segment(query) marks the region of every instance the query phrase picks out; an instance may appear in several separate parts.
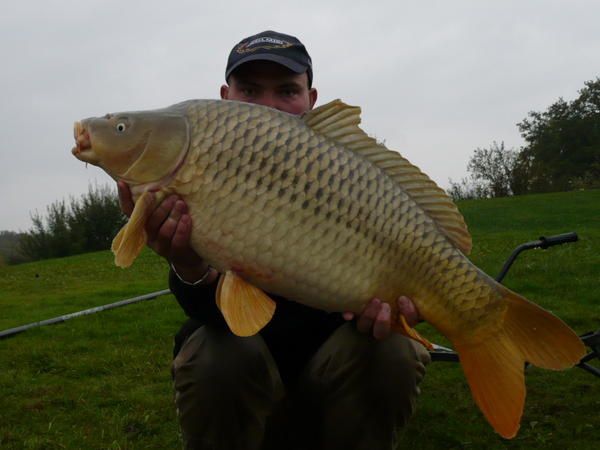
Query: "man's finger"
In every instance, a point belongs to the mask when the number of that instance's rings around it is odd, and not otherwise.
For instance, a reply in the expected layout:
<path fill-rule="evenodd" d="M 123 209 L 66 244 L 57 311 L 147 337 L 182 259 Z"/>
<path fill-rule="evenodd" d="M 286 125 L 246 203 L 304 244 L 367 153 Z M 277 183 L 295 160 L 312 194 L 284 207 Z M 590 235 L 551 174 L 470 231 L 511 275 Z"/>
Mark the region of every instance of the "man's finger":
<path fill-rule="evenodd" d="M 133 211 L 134 207 L 134 203 L 132 197 L 131 192 L 128 186 L 123 180 L 117 182 L 118 194 L 119 202 L 121 210 L 127 217 L 130 217 Z"/>
<path fill-rule="evenodd" d="M 169 216 L 177 200 L 176 196 L 172 195 L 163 200 L 159 206 L 152 212 L 146 224 L 146 230 L 149 242 L 156 240 L 163 224 Z M 173 228 L 172 232 L 174 232 Z"/>
<path fill-rule="evenodd" d="M 156 249 L 159 254 L 166 257 L 170 257 L 173 252 L 173 243 L 172 241 L 176 233 L 177 228 L 182 215 L 182 211 L 185 209 L 182 201 L 177 200 L 171 209 L 168 216 L 161 225 L 154 243 Z"/>
<path fill-rule="evenodd" d="M 189 250 L 190 243 L 191 229 L 192 229 L 191 218 L 188 214 L 182 214 L 177 224 L 177 226 L 171 242 L 171 251 L 172 255 L 181 254 Z"/>
<path fill-rule="evenodd" d="M 192 222 L 191 218 L 187 213 L 187 208 L 184 202 L 178 201 L 176 205 L 183 213 L 177 223 L 177 227 L 171 241 L 169 261 L 179 267 L 178 271 L 183 274 L 182 269 L 189 273 L 190 268 L 196 275 L 189 275 L 191 280 L 196 280 L 206 273 L 204 267 L 200 273 L 196 273 L 197 269 L 204 266 L 204 262 L 200 255 L 198 255 L 190 245 L 190 239 L 192 227 Z"/>
<path fill-rule="evenodd" d="M 344 319 L 344 320 L 348 321 L 352 320 L 355 316 L 355 314 L 351 312 L 344 312 L 342 315 Z"/>
<path fill-rule="evenodd" d="M 404 316 L 408 325 L 412 327 L 418 324 L 421 320 L 421 318 L 416 307 L 412 301 L 408 297 L 402 296 L 397 299 L 398 308 L 398 312 Z"/>
<path fill-rule="evenodd" d="M 373 329 L 373 336 L 379 340 L 387 338 L 389 336 L 391 328 L 391 309 L 389 303 L 383 303 L 379 312 L 374 322 Z"/>
<path fill-rule="evenodd" d="M 374 322 L 381 308 L 381 302 L 378 298 L 373 298 L 367 305 L 363 312 L 359 316 L 357 322 L 357 328 L 360 332 L 365 333 L 370 333 Z"/>

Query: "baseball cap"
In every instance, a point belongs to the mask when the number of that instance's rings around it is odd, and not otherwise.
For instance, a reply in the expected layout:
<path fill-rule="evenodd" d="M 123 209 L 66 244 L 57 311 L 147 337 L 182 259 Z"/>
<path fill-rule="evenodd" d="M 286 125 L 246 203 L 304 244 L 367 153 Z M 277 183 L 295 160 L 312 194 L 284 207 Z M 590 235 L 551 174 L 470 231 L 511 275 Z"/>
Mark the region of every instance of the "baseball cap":
<path fill-rule="evenodd" d="M 275 62 L 282 65 L 299 74 L 306 72 L 308 77 L 309 86 L 312 86 L 312 61 L 305 47 L 296 37 L 268 30 L 251 36 L 244 39 L 234 46 L 229 55 L 226 68 L 225 79 L 227 80 L 233 71 L 241 65 L 247 62 L 257 60 L 265 60 Z"/>

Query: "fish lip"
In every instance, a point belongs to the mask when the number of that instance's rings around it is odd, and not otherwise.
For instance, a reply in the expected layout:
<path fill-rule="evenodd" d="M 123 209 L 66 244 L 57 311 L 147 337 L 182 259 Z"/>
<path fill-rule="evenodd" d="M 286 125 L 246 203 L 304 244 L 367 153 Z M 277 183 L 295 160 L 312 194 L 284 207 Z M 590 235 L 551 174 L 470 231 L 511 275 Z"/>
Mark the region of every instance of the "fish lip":
<path fill-rule="evenodd" d="M 76 144 L 71 151 L 73 155 L 79 159 L 87 152 L 92 151 L 92 145 L 90 135 L 86 126 L 81 121 L 75 121 L 73 127 L 74 137 Z"/>

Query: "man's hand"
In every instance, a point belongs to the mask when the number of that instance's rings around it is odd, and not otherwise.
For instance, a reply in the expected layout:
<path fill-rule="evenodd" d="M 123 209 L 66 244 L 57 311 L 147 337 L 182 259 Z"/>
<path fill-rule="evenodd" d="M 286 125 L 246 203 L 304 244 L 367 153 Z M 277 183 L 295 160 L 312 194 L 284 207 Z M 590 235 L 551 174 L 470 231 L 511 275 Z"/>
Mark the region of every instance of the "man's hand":
<path fill-rule="evenodd" d="M 378 340 L 387 338 L 391 333 L 391 309 L 389 304 L 383 302 L 377 298 L 373 298 L 358 316 L 357 321 L 357 328 L 360 332 L 373 335 Z M 413 327 L 422 320 L 414 303 L 408 297 L 402 296 L 397 299 L 397 306 L 400 314 L 404 316 L 409 326 Z M 353 320 L 354 314 L 350 312 L 342 313 L 345 320 Z"/>
<path fill-rule="evenodd" d="M 187 205 L 177 196 L 171 195 L 161 202 L 150 216 L 145 227 L 148 237 L 147 245 L 159 255 L 166 259 L 174 266 L 181 277 L 192 282 L 203 276 L 209 267 L 196 252 L 190 247 L 190 239 L 192 227 L 191 218 L 188 213 Z M 119 180 L 118 185 L 119 200 L 123 213 L 129 217 L 133 211 L 134 205 L 130 189 L 125 182 Z"/>

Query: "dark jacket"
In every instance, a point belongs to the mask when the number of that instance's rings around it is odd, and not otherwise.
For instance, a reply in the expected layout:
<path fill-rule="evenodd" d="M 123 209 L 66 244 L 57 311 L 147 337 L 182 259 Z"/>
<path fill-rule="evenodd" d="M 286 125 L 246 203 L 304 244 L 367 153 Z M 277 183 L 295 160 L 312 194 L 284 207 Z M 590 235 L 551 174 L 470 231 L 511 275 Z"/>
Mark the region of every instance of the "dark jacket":
<path fill-rule="evenodd" d="M 281 297 L 271 295 L 277 306 L 272 320 L 262 329 L 260 333 L 274 358 L 284 383 L 288 384 L 294 381 L 312 356 L 330 335 L 341 325 L 345 322 L 340 313 L 329 313 L 302 305 L 285 299 Z M 169 286 L 183 310 L 190 319 L 184 324 L 176 336 L 174 354 L 176 355 L 187 337 L 197 328 L 204 325 L 223 327 L 227 326 L 221 313 L 216 305 L 215 298 L 217 283 L 206 286 L 192 286 L 182 283 L 171 269 L 169 276 Z"/>

